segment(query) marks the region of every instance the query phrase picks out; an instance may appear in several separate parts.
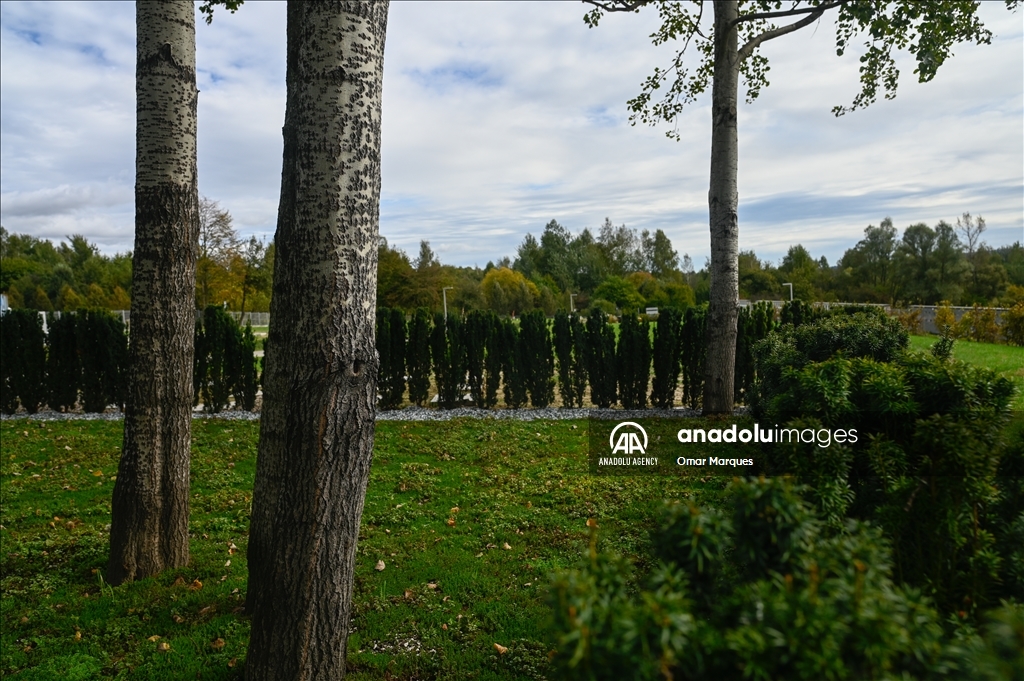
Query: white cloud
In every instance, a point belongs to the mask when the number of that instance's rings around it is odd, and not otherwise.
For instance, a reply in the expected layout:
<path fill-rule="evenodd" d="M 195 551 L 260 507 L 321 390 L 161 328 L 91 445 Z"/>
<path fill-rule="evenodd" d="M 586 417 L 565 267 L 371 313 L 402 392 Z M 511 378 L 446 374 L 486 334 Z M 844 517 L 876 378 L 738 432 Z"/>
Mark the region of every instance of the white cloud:
<path fill-rule="evenodd" d="M 630 127 L 625 104 L 656 65 L 666 65 L 674 46 L 652 47 L 648 37 L 658 23 L 654 12 L 606 17 L 597 30 L 584 27 L 585 6 L 569 3 L 393 3 L 389 17 L 384 94 L 382 233 L 413 254 L 420 238 L 428 238 L 446 263 L 481 264 L 513 253 L 526 231 L 538 233 L 551 218 L 574 230 L 600 225 L 605 216 L 633 227 L 666 230 L 677 248 L 702 263 L 708 249 L 706 200 L 710 142 L 710 112 L 706 98 L 685 111 L 678 124 L 682 142 L 667 141 L 662 128 Z M 771 84 L 753 105 L 742 105 L 739 118 L 741 246 L 777 260 L 791 243 L 802 242 L 833 260 L 861 237 L 863 228 L 891 214 L 897 225 L 953 219 L 963 211 L 985 215 L 992 244 L 1019 239 L 1024 228 L 1024 113 L 1021 15 L 1006 12 L 1001 3 L 983 3 L 981 12 L 996 35 L 991 46 L 960 45 L 932 83 L 917 84 L 907 61 L 897 98 L 837 119 L 829 113 L 833 105 L 850 103 L 858 85 L 856 53 L 835 57 L 833 29 L 827 22 L 767 44 Z M 0 3 L 0 193 L 4 227 L 51 238 L 82 232 L 108 250 L 131 249 L 134 160 L 134 7 L 127 3 Z M 235 15 L 219 11 L 212 26 L 197 22 L 200 190 L 230 210 L 243 233 L 271 236 L 276 223 L 285 92 L 285 11 L 282 3 L 248 3 Z"/>

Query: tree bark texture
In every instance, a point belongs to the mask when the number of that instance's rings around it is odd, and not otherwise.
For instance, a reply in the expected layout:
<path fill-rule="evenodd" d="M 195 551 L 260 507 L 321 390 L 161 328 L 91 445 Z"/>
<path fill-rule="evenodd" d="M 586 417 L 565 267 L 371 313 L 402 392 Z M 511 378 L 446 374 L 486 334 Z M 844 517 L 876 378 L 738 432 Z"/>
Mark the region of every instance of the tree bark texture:
<path fill-rule="evenodd" d="M 138 579 L 188 563 L 189 475 L 195 309 L 194 297 L 198 226 L 198 204 L 196 158 L 196 103 L 194 5 L 188 0 L 137 2 L 137 120 L 136 221 L 128 376 L 123 446 L 112 502 L 111 541 L 106 580 L 112 584 Z"/>
<path fill-rule="evenodd" d="M 706 376 L 703 404 L 705 414 L 731 413 L 733 409 L 735 360 L 738 310 L 738 202 L 737 179 L 738 155 L 737 120 L 737 100 L 739 69 L 737 28 L 728 26 L 738 15 L 738 2 L 734 0 L 719 0 L 714 3 L 715 23 L 714 34 L 715 46 L 712 101 L 712 142 L 709 198 L 711 247 L 709 319 L 707 325 L 707 344 Z"/>
<path fill-rule="evenodd" d="M 375 347 L 376 280 L 380 184 L 380 139 L 383 60 L 388 6 L 386 2 L 289 2 L 287 14 L 287 89 L 282 180 L 264 397 L 248 552 L 250 573 L 247 606 L 253 621 L 246 670 L 248 680 L 338 679 L 344 676 L 357 542 L 373 447 L 378 363 Z"/>

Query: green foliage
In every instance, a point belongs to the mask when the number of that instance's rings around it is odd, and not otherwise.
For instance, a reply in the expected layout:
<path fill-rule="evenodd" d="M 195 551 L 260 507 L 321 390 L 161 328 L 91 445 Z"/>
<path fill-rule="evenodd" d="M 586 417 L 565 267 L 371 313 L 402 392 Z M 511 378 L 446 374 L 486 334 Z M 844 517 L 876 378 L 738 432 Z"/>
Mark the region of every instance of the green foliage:
<path fill-rule="evenodd" d="M 944 609 L 973 611 L 978 605 L 991 604 L 1008 588 L 1000 575 L 1006 560 L 1014 560 L 996 538 L 1009 532 L 1024 504 L 1005 501 L 1006 485 L 1001 490 L 996 476 L 1002 455 L 1000 436 L 1013 385 L 993 372 L 960 362 L 901 352 L 904 341 L 895 330 L 894 321 L 860 315 L 830 318 L 793 330 L 783 330 L 758 346 L 761 395 L 758 404 L 766 420 L 793 428 L 856 430 L 856 439 L 811 449 L 794 443 L 776 443 L 769 453 L 773 473 L 793 473 L 812 486 L 814 499 L 832 527 L 840 526 L 846 516 L 868 519 L 878 524 L 894 540 L 896 572 L 901 580 L 927 589 Z"/>
<path fill-rule="evenodd" d="M 249 323 L 244 330 L 221 306 L 209 305 L 204 312 L 201 323 L 197 322 L 195 340 L 195 352 L 193 368 L 194 401 L 197 405 L 201 396 L 205 412 L 216 413 L 228 407 L 232 395 L 236 408 L 253 410 L 257 391 L 255 350 L 256 342 Z M 267 349 L 266 342 L 263 349 L 266 355 Z"/>
<path fill-rule="evenodd" d="M 628 313 L 623 315 L 620 325 L 620 333 L 616 356 L 616 376 L 618 383 L 618 393 L 624 409 L 642 409 L 647 407 L 647 392 L 650 373 L 651 357 L 651 349 L 649 325 L 646 319 L 642 320 L 634 314 Z"/>
<path fill-rule="evenodd" d="M 1007 343 L 1019 346 L 1024 346 L 1024 302 L 1020 302 L 1015 305 L 1010 310 L 1004 311 L 1002 316 L 1003 328 L 1003 333 Z"/>
<path fill-rule="evenodd" d="M 49 384 L 49 393 L 47 401 L 51 409 L 65 411 L 73 410 L 77 406 L 79 389 L 82 378 L 81 363 L 77 347 L 76 314 L 65 313 L 49 322 L 48 329 L 48 339 L 47 376 Z"/>
<path fill-rule="evenodd" d="M 382 307 L 377 309 L 376 332 L 375 340 L 380 364 L 378 371 L 378 391 L 381 396 L 380 408 L 385 409 L 394 409 L 401 405 L 405 388 L 406 354 L 406 323 L 404 314 L 401 310 Z"/>
<path fill-rule="evenodd" d="M 614 329 L 607 323 L 607 315 L 598 308 L 593 308 L 588 315 L 585 329 L 584 358 L 587 376 L 591 391 L 591 401 L 601 408 L 608 408 L 617 402 L 616 386 L 615 339 Z"/>
<path fill-rule="evenodd" d="M 36 311 L 22 309 L 12 309 L 0 317 L 0 335 L 2 342 L 3 367 L 2 372 L 2 407 L 5 413 L 12 414 L 17 410 L 19 399 L 22 407 L 30 413 L 35 413 L 46 400 L 46 350 L 41 318 Z"/>
<path fill-rule="evenodd" d="M 766 338 L 776 327 L 774 319 L 774 306 L 768 302 L 759 302 L 752 306 L 739 309 L 737 328 L 737 341 L 734 380 L 734 392 L 737 402 L 749 403 L 751 398 L 750 392 L 754 384 L 755 376 L 753 352 L 754 344 Z"/>
<path fill-rule="evenodd" d="M 554 351 L 546 317 L 542 310 L 534 310 L 520 316 L 520 337 L 522 365 L 527 389 L 529 393 L 531 405 L 536 408 L 545 408 L 554 401 Z"/>
<path fill-rule="evenodd" d="M 247 322 L 245 328 L 239 330 L 240 334 L 236 335 L 237 340 L 231 361 L 233 381 L 233 392 L 236 405 L 247 411 L 254 410 L 258 388 L 257 379 L 257 361 L 254 354 L 256 349 L 256 341 L 251 324 Z"/>
<path fill-rule="evenodd" d="M 487 332 L 485 347 L 483 400 L 480 406 L 484 408 L 493 408 L 497 403 L 497 393 L 501 380 L 503 360 L 505 350 L 503 329 L 501 321 L 495 313 L 492 311 L 487 314 L 486 328 Z"/>
<path fill-rule="evenodd" d="M 447 319 L 441 314 L 436 314 L 430 338 L 430 349 L 438 395 L 439 406 L 448 409 L 457 407 L 461 401 L 466 373 L 466 348 L 462 329 L 463 325 L 460 317 L 455 314 L 448 315 Z"/>
<path fill-rule="evenodd" d="M 410 321 L 407 348 L 407 369 L 409 377 L 409 398 L 412 403 L 422 406 L 426 403 L 429 396 L 431 365 L 431 355 L 430 340 L 433 328 L 428 311 L 423 308 L 418 308 Z"/>
<path fill-rule="evenodd" d="M 82 368 L 82 402 L 86 412 L 102 412 L 111 404 L 124 405 L 126 398 L 126 376 L 128 348 L 124 325 L 119 318 L 102 309 L 79 311 L 76 324 L 77 342 Z"/>
<path fill-rule="evenodd" d="M 896 586 L 892 581 L 889 549 L 878 531 L 853 521 L 832 537 L 823 535 L 816 514 L 784 479 L 734 481 L 727 510 L 723 514 L 694 506 L 669 506 L 655 538 L 661 561 L 649 574 L 636 581 L 626 561 L 596 550 L 593 537 L 589 561 L 582 568 L 557 575 L 552 591 L 557 679 L 860 679 L 879 678 L 922 679 L 954 670 L 956 648 L 944 637 L 939 617 L 916 592 Z"/>
<path fill-rule="evenodd" d="M 665 308 L 660 311 L 654 333 L 652 355 L 654 375 L 650 397 L 652 404 L 658 408 L 672 408 L 681 370 L 680 355 L 680 347 L 682 332 L 682 314 L 674 308 Z"/>
<path fill-rule="evenodd" d="M 474 310 L 467 315 L 463 329 L 466 352 L 467 381 L 470 394 L 475 405 L 485 408 L 486 402 L 484 384 L 485 362 L 492 315 L 484 311 Z"/>
<path fill-rule="evenodd" d="M 553 337 L 557 362 L 558 384 L 563 406 L 571 408 L 582 406 L 586 383 L 586 375 L 584 359 L 584 328 L 577 313 L 569 314 L 560 310 L 555 315 L 553 327 Z"/>
<path fill-rule="evenodd" d="M 688 308 L 684 314 L 680 344 L 682 377 L 684 394 L 683 399 L 684 404 L 692 409 L 701 407 L 705 377 L 707 344 L 706 340 L 707 306 L 703 305 L 699 307 Z"/>
<path fill-rule="evenodd" d="M 528 370 L 525 364 L 525 354 L 521 337 L 520 329 L 512 319 L 506 318 L 501 321 L 502 335 L 501 334 L 503 387 L 504 403 L 511 408 L 518 408 L 524 406 L 527 401 L 527 380 Z"/>
<path fill-rule="evenodd" d="M 939 359 L 944 361 L 951 358 L 955 342 L 950 325 L 944 325 L 941 330 L 940 338 L 930 350 L 931 355 Z"/>

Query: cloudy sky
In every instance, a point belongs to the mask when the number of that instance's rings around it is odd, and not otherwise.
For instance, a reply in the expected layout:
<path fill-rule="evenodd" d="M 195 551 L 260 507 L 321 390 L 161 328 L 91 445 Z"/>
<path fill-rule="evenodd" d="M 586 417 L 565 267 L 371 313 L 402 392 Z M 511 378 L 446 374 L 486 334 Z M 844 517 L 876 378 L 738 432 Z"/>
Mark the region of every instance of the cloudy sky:
<path fill-rule="evenodd" d="M 706 97 L 688 109 L 678 123 L 680 143 L 665 138 L 666 127 L 630 127 L 625 103 L 655 67 L 667 64 L 675 46 L 652 47 L 648 37 L 658 23 L 655 13 L 607 16 L 596 30 L 581 21 L 587 7 L 577 3 L 391 3 L 385 61 L 381 231 L 391 242 L 415 256 L 420 238 L 428 238 L 444 263 L 477 266 L 513 253 L 527 231 L 538 235 L 552 218 L 574 232 L 610 220 L 640 229 L 661 229 L 700 266 L 709 253 L 707 202 L 711 111 Z M 831 107 L 850 102 L 858 90 L 857 55 L 835 56 L 833 26 L 825 21 L 765 45 L 771 84 L 754 104 L 740 107 L 740 246 L 776 261 L 796 242 L 833 262 L 873 224 L 890 215 L 899 229 L 918 222 L 954 221 L 963 211 L 986 217 L 990 245 L 1004 245 L 1024 237 L 1024 21 L 1000 2 L 982 2 L 981 14 L 994 35 L 991 46 L 960 45 L 932 83 L 918 84 L 906 56 L 898 97 L 837 119 Z M 132 249 L 134 161 L 134 6 L 129 3 L 26 3 L 0 2 L 0 220 L 9 231 L 57 240 L 81 232 L 109 253 Z M 211 27 L 197 20 L 200 191 L 229 209 L 241 234 L 273 237 L 279 192 L 285 89 L 285 9 L 283 3 L 249 2 L 235 16 L 220 12 Z"/>

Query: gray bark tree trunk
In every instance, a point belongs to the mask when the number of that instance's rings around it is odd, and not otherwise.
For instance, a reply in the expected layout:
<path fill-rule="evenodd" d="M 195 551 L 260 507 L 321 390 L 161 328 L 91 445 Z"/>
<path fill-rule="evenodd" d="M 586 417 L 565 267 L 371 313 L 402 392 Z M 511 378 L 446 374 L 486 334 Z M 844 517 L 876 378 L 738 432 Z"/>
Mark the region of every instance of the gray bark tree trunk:
<path fill-rule="evenodd" d="M 282 180 L 265 387 L 248 553 L 250 575 L 246 606 L 253 618 L 246 670 L 247 679 L 336 679 L 344 676 L 357 542 L 373 447 L 378 361 L 374 344 L 380 180 L 380 137 L 383 60 L 388 6 L 386 2 L 289 2 L 287 18 L 287 91 Z"/>
<path fill-rule="evenodd" d="M 198 205 L 196 155 L 196 106 L 194 5 L 188 0 L 137 2 L 137 120 L 136 225 L 128 377 L 123 446 L 112 502 L 111 542 L 106 581 L 116 584 L 153 575 L 167 568 L 185 565 L 189 557 L 188 528 L 195 272 L 198 231 Z"/>
<path fill-rule="evenodd" d="M 706 376 L 703 404 L 705 414 L 731 413 L 734 405 L 734 381 L 738 310 L 738 202 L 737 179 L 738 158 L 737 109 L 739 66 L 737 29 L 729 24 L 738 17 L 738 3 L 734 0 L 719 0 L 714 3 L 715 25 L 715 46 L 712 101 L 712 141 L 709 198 L 711 245 L 709 317 L 707 325 L 707 343 Z"/>

